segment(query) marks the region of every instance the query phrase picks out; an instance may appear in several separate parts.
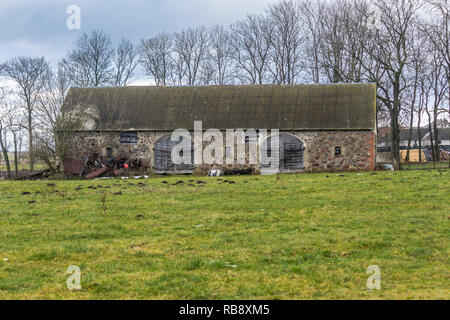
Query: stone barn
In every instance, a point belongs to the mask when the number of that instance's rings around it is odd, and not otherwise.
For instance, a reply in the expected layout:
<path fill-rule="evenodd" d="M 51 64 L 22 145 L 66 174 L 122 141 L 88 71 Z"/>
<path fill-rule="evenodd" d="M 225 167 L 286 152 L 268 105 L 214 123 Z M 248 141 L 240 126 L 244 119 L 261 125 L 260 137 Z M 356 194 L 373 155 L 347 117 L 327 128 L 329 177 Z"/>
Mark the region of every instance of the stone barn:
<path fill-rule="evenodd" d="M 130 159 L 139 159 L 157 173 L 189 173 L 197 169 L 221 168 L 225 170 L 250 170 L 259 173 L 262 166 L 260 160 L 249 162 L 249 146 L 255 139 L 260 142 L 259 131 L 266 129 L 268 134 L 263 137 L 270 146 L 271 130 L 279 129 L 279 172 L 343 171 L 350 170 L 371 170 L 375 168 L 376 148 L 376 88 L 374 84 L 315 84 L 311 85 L 240 85 L 221 86 L 139 87 L 72 88 L 67 95 L 64 106 L 80 123 L 71 131 L 66 160 L 78 161 L 85 158 L 88 153 L 94 153 L 105 159 L 122 155 Z M 183 129 L 192 133 L 199 122 L 204 133 L 213 128 L 223 132 L 223 160 L 215 163 L 174 164 L 171 158 L 171 151 L 177 143 L 172 141 L 171 134 L 176 129 Z M 224 158 L 237 156 L 230 150 L 235 147 L 236 141 L 231 142 L 224 137 L 227 130 L 234 130 L 245 133 L 257 131 L 256 137 L 245 135 L 245 161 L 231 163 Z M 258 153 L 262 152 L 258 143 Z"/>

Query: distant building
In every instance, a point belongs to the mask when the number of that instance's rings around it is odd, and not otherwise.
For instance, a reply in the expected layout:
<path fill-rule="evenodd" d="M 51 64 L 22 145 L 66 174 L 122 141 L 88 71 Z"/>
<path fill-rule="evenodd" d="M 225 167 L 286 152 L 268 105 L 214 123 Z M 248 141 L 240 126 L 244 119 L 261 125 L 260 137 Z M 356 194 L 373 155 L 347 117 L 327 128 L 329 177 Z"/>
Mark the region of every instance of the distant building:
<path fill-rule="evenodd" d="M 423 149 L 427 149 L 431 148 L 430 133 L 428 128 L 423 127 L 419 129 L 415 128 L 412 130 L 411 143 L 411 149 L 415 149 L 419 148 L 419 138 L 421 138 L 421 145 Z M 440 149 L 450 151 L 450 128 L 438 128 L 438 137 Z M 384 151 L 389 151 L 391 146 L 391 138 L 389 133 L 384 134 L 378 134 L 377 148 L 379 152 Z M 400 129 L 400 149 L 407 149 L 410 130 L 408 129 Z M 433 141 L 434 144 L 434 138 Z"/>

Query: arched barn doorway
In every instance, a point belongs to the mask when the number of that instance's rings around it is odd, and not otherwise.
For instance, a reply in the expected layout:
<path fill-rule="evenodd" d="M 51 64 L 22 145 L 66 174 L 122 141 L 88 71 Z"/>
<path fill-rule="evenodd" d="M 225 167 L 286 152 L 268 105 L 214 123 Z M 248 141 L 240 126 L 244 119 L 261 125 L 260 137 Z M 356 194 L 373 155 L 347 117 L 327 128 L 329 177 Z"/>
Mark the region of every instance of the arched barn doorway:
<path fill-rule="evenodd" d="M 279 168 L 280 172 L 293 172 L 298 171 L 304 168 L 304 159 L 303 155 L 304 151 L 304 147 L 302 141 L 293 135 L 284 133 L 279 133 Z M 267 140 L 267 154 L 269 157 L 276 156 L 271 154 L 271 136 Z"/>
<path fill-rule="evenodd" d="M 178 142 L 171 141 L 171 135 L 164 137 L 160 139 L 155 143 L 154 150 L 154 164 L 155 172 L 159 174 L 170 173 L 192 173 L 194 170 L 194 156 L 193 143 L 191 143 L 191 164 L 174 164 L 171 157 L 172 149 Z"/>

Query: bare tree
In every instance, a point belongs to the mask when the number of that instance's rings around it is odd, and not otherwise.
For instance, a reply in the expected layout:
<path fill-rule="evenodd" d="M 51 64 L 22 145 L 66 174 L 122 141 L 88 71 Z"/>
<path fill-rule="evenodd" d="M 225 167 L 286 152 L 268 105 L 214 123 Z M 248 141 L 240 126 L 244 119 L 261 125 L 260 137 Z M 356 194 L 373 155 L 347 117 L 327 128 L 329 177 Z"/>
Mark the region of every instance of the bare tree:
<path fill-rule="evenodd" d="M 173 70 L 170 75 L 171 83 L 175 85 L 183 85 L 186 73 L 187 68 L 184 59 L 183 55 L 178 52 L 174 52 L 172 56 L 173 58 Z"/>
<path fill-rule="evenodd" d="M 75 47 L 63 61 L 69 71 L 71 81 L 76 85 L 81 87 L 96 86 L 102 86 L 109 85 L 114 82 L 114 68 L 113 61 L 115 53 L 113 47 L 110 37 L 100 30 L 94 30 L 90 35 L 83 33 L 79 40 L 75 43 Z"/>
<path fill-rule="evenodd" d="M 16 125 L 11 126 L 10 130 L 12 134 L 13 143 L 14 151 L 14 161 L 15 177 L 19 177 L 19 165 L 20 161 L 19 154 L 19 149 L 21 145 L 19 142 L 21 138 L 22 134 L 22 131 L 20 125 L 14 124 Z"/>
<path fill-rule="evenodd" d="M 8 153 L 9 146 L 7 138 L 7 132 L 6 128 L 3 124 L 1 120 L 0 123 L 0 148 L 2 152 L 6 167 L 7 171 L 7 175 L 8 179 L 11 179 L 12 177 L 10 161 Z M 0 116 L 2 115 L 1 113 Z"/>
<path fill-rule="evenodd" d="M 438 161 L 440 160 L 439 137 L 438 125 L 439 121 L 439 117 L 442 113 L 446 117 L 450 117 L 450 5 L 448 0 L 427 0 L 429 11 L 428 19 L 423 25 L 422 30 L 431 46 L 430 50 L 433 52 L 433 60 L 430 65 L 432 69 L 430 73 L 430 82 L 433 98 L 433 103 L 432 112 L 428 111 L 428 105 L 426 111 L 434 119 L 432 127 L 433 127 L 434 136 L 430 133 L 430 138 L 433 137 L 432 148 L 433 159 Z M 446 99 L 447 106 L 445 111 L 444 103 Z"/>
<path fill-rule="evenodd" d="M 215 83 L 215 79 L 216 71 L 215 66 L 213 62 L 212 57 L 208 54 L 202 62 L 200 66 L 200 68 L 198 78 L 198 84 L 203 85 L 211 85 Z"/>
<path fill-rule="evenodd" d="M 271 44 L 271 34 L 270 25 L 265 17 L 261 15 L 248 15 L 246 19 L 235 23 L 231 25 L 231 43 L 233 51 L 233 55 L 236 66 L 237 74 L 242 83 L 261 84 L 267 79 L 268 67 Z"/>
<path fill-rule="evenodd" d="M 302 33 L 302 23 L 301 12 L 298 3 L 291 0 L 283 0 L 275 4 L 269 6 L 267 14 L 271 28 L 271 43 L 272 47 L 271 54 L 271 61 L 269 68 L 273 77 L 273 82 L 280 84 L 292 84 L 297 80 L 301 70 L 301 52 L 304 40 Z"/>
<path fill-rule="evenodd" d="M 306 78 L 311 80 L 315 83 L 319 83 L 321 78 L 320 63 L 320 56 L 319 56 L 321 40 L 321 33 L 320 22 L 323 18 L 324 8 L 324 3 L 321 1 L 301 1 L 299 4 L 299 9 L 301 13 L 301 18 L 305 27 L 305 42 L 303 46 L 303 56 L 304 64 L 309 72 L 306 74 Z"/>
<path fill-rule="evenodd" d="M 17 108 L 17 104 L 14 100 L 8 99 L 8 105 L 9 111 L 4 118 L 4 123 L 5 121 L 7 131 L 10 133 L 10 140 L 12 140 L 13 148 L 14 161 L 15 177 L 18 177 L 19 173 L 19 167 L 18 169 L 19 161 L 19 148 L 21 148 L 21 144 L 20 140 L 22 139 L 23 134 L 23 130 L 26 126 L 26 120 L 22 113 L 20 112 L 20 108 Z"/>
<path fill-rule="evenodd" d="M 60 62 L 55 72 L 50 75 L 46 80 L 45 89 L 39 97 L 39 102 L 37 106 L 37 154 L 47 165 L 52 172 L 57 171 L 65 157 L 68 147 L 69 141 L 73 134 L 73 132 L 81 127 L 80 119 L 84 119 L 82 115 L 77 115 L 64 107 L 65 98 L 72 84 L 70 75 L 70 71 L 64 63 Z"/>
<path fill-rule="evenodd" d="M 450 96 L 450 4 L 448 0 L 427 0 L 427 2 L 431 8 L 430 16 L 432 20 L 424 24 L 423 31 L 427 36 L 432 45 L 442 58 L 448 85 L 447 86 L 449 91 L 446 95 Z M 448 104 L 448 112 L 450 116 L 450 98 Z"/>
<path fill-rule="evenodd" d="M 212 82 L 218 85 L 223 85 L 231 82 L 234 78 L 233 71 L 232 49 L 230 39 L 230 34 L 228 30 L 222 26 L 217 25 L 210 30 L 209 43 L 209 50 L 207 58 L 208 64 L 203 66 L 202 71 L 211 74 Z"/>
<path fill-rule="evenodd" d="M 18 156 L 18 142 L 21 137 L 22 131 L 24 127 L 23 123 L 19 123 L 23 117 L 21 113 L 15 105 L 11 94 L 9 94 L 2 88 L 0 88 L 0 150 L 2 153 L 6 165 L 8 178 L 12 177 L 11 161 L 9 153 L 11 146 L 11 139 L 14 150 L 14 159 L 15 177 L 18 177 L 18 163 L 19 165 Z"/>
<path fill-rule="evenodd" d="M 8 179 L 11 179 L 11 170 L 9 157 L 8 152 L 8 148 L 6 136 L 6 123 L 5 118 L 6 120 L 8 116 L 10 111 L 6 106 L 6 93 L 4 89 L 0 87 L 0 147 L 6 167 L 7 171 L 7 175 Z"/>
<path fill-rule="evenodd" d="M 115 54 L 112 59 L 114 68 L 114 73 L 113 84 L 116 86 L 125 86 L 132 80 L 134 76 L 134 72 L 139 62 L 138 55 L 138 51 L 130 41 L 122 39 L 115 51 Z"/>
<path fill-rule="evenodd" d="M 198 77 L 201 65 L 205 58 L 207 57 L 209 36 L 206 28 L 202 26 L 196 29 L 189 28 L 174 35 L 174 51 L 177 55 L 181 64 L 180 69 L 177 71 L 184 73 L 178 75 L 179 80 L 185 78 L 185 83 L 189 85 L 194 85 L 198 84 Z"/>
<path fill-rule="evenodd" d="M 445 93 L 448 92 L 448 81 L 447 81 L 444 69 L 444 59 L 436 48 L 432 45 L 432 52 L 430 62 L 429 60 L 430 71 L 427 77 L 431 88 L 432 103 L 426 105 L 426 111 L 428 116 L 429 122 L 430 138 L 431 140 L 433 160 L 438 161 L 440 160 L 439 133 L 438 129 L 439 117 L 443 114 L 448 114 L 448 112 L 443 105 L 445 97 Z"/>
<path fill-rule="evenodd" d="M 323 73 L 331 83 L 350 82 L 362 82 L 364 70 L 360 61 L 367 60 L 367 55 L 364 51 L 364 46 L 360 45 L 368 40 L 367 33 L 366 16 L 368 9 L 367 5 L 363 2 L 358 2 L 341 0 L 337 0 L 333 2 L 323 4 L 319 21 L 320 39 L 318 46 L 318 61 Z"/>
<path fill-rule="evenodd" d="M 421 5 L 418 0 L 377 0 L 372 3 L 383 13 L 380 18 L 379 25 L 379 29 L 373 30 L 368 41 L 362 41 L 361 44 L 370 58 L 366 60 L 360 59 L 361 65 L 366 73 L 365 78 L 372 82 L 376 82 L 378 90 L 377 97 L 382 104 L 389 112 L 391 123 L 391 134 L 392 150 L 394 165 L 397 169 L 401 167 L 399 150 L 400 136 L 400 132 L 399 119 L 402 108 L 401 103 L 404 92 L 407 87 L 405 79 L 405 70 L 410 58 L 410 54 L 407 49 L 412 35 L 411 31 L 417 12 Z"/>
<path fill-rule="evenodd" d="M 413 38 L 409 43 L 410 47 L 408 49 L 410 53 L 410 62 L 407 66 L 407 81 L 409 84 L 407 91 L 406 105 L 409 105 L 408 116 L 409 114 L 409 128 L 407 152 L 405 160 L 409 163 L 410 159 L 410 154 L 411 144 L 414 127 L 414 115 L 416 110 L 421 110 L 422 108 L 420 96 L 421 82 L 423 76 L 425 72 L 425 65 L 427 61 L 426 44 L 420 32 L 419 26 L 417 23 L 413 31 Z M 418 129 L 417 135 L 421 136 L 420 127 Z M 420 149 L 419 151 L 419 160 L 421 161 Z M 421 115 L 418 114 L 419 123 Z"/>
<path fill-rule="evenodd" d="M 420 85 L 419 93 L 418 102 L 416 110 L 417 118 L 418 143 L 419 155 L 419 162 L 423 161 L 422 160 L 422 140 L 421 127 L 422 119 L 424 111 L 424 107 L 426 104 L 426 100 L 428 100 L 429 90 L 427 92 L 426 87 L 426 76 L 425 74 L 421 74 L 419 80 L 419 87 Z"/>
<path fill-rule="evenodd" d="M 147 74 L 152 76 L 158 86 L 164 86 L 169 84 L 174 66 L 172 55 L 173 45 L 173 40 L 172 35 L 166 33 L 162 33 L 150 39 L 146 40 L 141 40 L 140 55 L 140 61 Z"/>
<path fill-rule="evenodd" d="M 337 2 L 333 2 L 324 7 L 325 13 L 319 21 L 321 30 L 321 38 L 319 56 L 321 68 L 322 68 L 327 76 L 329 82 L 334 83 L 343 82 L 345 78 L 343 74 L 344 67 L 344 61 L 346 41 L 347 35 L 343 15 L 349 15 L 348 3 L 343 1 L 339 1 Z"/>
<path fill-rule="evenodd" d="M 17 87 L 16 93 L 20 100 L 20 107 L 23 111 L 26 119 L 26 127 L 28 134 L 29 151 L 30 161 L 30 170 L 34 170 L 34 152 L 33 154 L 34 144 L 33 135 L 35 110 L 40 94 L 41 94 L 45 84 L 45 79 L 50 72 L 49 65 L 43 57 L 39 58 L 19 57 L 13 59 L 4 65 L 4 73 L 8 78 L 16 83 Z"/>

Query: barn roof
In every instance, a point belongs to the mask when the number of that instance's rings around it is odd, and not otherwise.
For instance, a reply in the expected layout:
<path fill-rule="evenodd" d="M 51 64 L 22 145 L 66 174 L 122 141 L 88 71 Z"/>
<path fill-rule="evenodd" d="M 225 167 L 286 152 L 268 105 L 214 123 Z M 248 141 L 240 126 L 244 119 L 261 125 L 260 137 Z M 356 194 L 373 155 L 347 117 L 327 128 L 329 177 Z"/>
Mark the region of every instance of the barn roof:
<path fill-rule="evenodd" d="M 212 86 L 149 87 L 140 86 L 92 88 L 71 88 L 65 102 L 65 107 L 90 118 L 86 123 L 85 130 L 173 130 L 178 128 L 193 129 L 194 121 L 203 121 L 203 129 L 213 128 L 222 129 L 242 128 L 296 130 L 374 130 L 376 125 L 376 88 L 374 84 L 332 84 L 316 85 L 274 85 Z"/>

